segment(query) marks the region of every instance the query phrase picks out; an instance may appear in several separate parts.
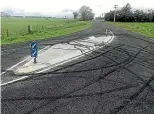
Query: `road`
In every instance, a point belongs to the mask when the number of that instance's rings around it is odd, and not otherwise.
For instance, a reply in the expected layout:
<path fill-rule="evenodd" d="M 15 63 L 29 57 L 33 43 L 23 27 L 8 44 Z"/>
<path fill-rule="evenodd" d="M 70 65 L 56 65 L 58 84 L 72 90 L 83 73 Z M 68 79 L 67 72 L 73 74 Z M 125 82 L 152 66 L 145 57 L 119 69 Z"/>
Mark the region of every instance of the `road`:
<path fill-rule="evenodd" d="M 99 20 L 94 20 L 91 28 L 86 30 L 69 35 L 52 39 L 38 41 L 38 44 L 42 50 L 46 45 L 52 45 L 63 42 L 67 42 L 76 39 L 81 39 L 93 35 L 101 35 L 106 29 L 110 29 L 114 34 L 115 38 L 112 42 L 101 49 L 95 51 L 80 58 L 81 59 L 74 60 L 49 71 L 46 73 L 34 74 L 29 78 L 20 82 L 5 86 L 1 86 L 1 92 L 2 96 L 1 103 L 2 114 L 153 114 L 154 110 L 154 41 L 150 39 L 144 37 L 135 33 L 129 32 L 123 29 L 109 25 L 104 23 Z M 2 47 L 2 71 L 5 72 L 1 77 L 3 82 L 9 81 L 19 77 L 8 72 L 7 69 L 20 61 L 29 54 L 29 42 L 21 44 L 6 46 Z"/>

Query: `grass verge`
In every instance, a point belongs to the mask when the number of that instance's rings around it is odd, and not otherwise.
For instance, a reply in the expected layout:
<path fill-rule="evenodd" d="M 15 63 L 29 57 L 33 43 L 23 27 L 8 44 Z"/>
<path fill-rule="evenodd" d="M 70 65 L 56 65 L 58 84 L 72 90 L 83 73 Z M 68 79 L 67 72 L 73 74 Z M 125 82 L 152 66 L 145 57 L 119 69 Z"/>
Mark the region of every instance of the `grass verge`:
<path fill-rule="evenodd" d="M 54 27 L 55 26 L 48 28 L 40 29 L 36 31 L 33 32 L 33 33 L 25 35 L 19 35 L 7 37 L 2 37 L 1 40 L 1 45 L 6 45 L 16 43 L 18 43 L 30 41 L 34 41 L 42 39 L 46 39 L 55 37 L 60 36 L 72 34 L 72 33 L 77 32 L 82 30 L 87 29 L 91 27 L 91 22 L 89 21 L 72 21 L 68 22 L 70 23 L 66 22 L 58 26 Z M 61 20 L 60 21 L 61 23 Z"/>
<path fill-rule="evenodd" d="M 152 38 L 154 38 L 154 23 L 153 22 L 149 23 L 134 22 L 106 22 L 106 23 L 116 26 L 124 28 L 132 32 L 135 32 L 147 37 Z"/>

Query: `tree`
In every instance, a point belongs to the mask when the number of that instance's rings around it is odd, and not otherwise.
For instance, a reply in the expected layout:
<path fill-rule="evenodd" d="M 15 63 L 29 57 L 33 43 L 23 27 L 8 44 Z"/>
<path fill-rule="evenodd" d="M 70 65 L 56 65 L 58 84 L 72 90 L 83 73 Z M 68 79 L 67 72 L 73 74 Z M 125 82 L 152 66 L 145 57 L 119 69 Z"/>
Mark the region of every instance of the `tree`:
<path fill-rule="evenodd" d="M 153 17 L 152 22 L 154 22 L 154 10 L 152 10 L 152 15 Z"/>
<path fill-rule="evenodd" d="M 154 22 L 154 10 L 151 9 L 147 11 L 140 10 L 138 9 L 134 11 L 130 10 L 132 9 L 129 3 L 127 4 L 123 7 L 121 9 L 117 10 L 116 15 L 116 21 L 125 22 Z M 114 11 L 111 11 L 105 14 L 105 20 L 109 21 L 113 21 Z"/>
<path fill-rule="evenodd" d="M 121 15 L 123 19 L 122 20 L 126 22 L 131 20 L 132 16 L 132 11 L 131 10 L 132 8 L 130 4 L 128 2 L 121 10 Z"/>
<path fill-rule="evenodd" d="M 138 22 L 142 22 L 143 21 L 143 17 L 144 13 L 142 10 L 135 10 L 134 15 L 135 21 Z"/>
<path fill-rule="evenodd" d="M 105 14 L 105 20 L 109 21 L 113 21 L 114 17 L 114 11 L 111 11 Z"/>
<path fill-rule="evenodd" d="M 78 12 L 73 12 L 74 18 L 75 19 L 77 19 L 78 15 Z"/>
<path fill-rule="evenodd" d="M 154 15 L 154 10 L 150 9 L 152 10 L 148 10 L 149 13 L 147 14 L 148 16 L 148 21 L 151 22 L 153 21 Z"/>
<path fill-rule="evenodd" d="M 79 10 L 80 16 L 81 14 L 81 19 L 84 20 L 90 20 L 94 19 L 94 13 L 93 13 L 91 8 L 87 6 L 82 6 Z"/>

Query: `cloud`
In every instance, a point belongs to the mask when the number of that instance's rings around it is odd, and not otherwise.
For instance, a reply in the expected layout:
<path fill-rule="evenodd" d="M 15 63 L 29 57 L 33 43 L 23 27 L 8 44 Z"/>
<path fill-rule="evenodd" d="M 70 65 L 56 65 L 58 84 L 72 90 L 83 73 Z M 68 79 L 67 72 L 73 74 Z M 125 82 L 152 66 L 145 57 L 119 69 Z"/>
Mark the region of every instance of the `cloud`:
<path fill-rule="evenodd" d="M 64 9 L 60 12 L 73 12 L 73 10 L 69 9 Z"/>
<path fill-rule="evenodd" d="M 20 16 L 24 15 L 24 12 L 26 12 L 22 9 L 8 8 L 4 9 L 1 10 L 6 13 L 7 13 L 7 14 L 12 16 L 17 15 L 15 16 Z"/>
<path fill-rule="evenodd" d="M 104 6 L 103 4 L 99 4 L 97 5 L 96 6 L 96 7 L 101 8 L 105 7 Z"/>
<path fill-rule="evenodd" d="M 1 10 L 9 15 L 14 16 L 38 16 L 51 17 L 64 18 L 66 16 L 68 18 L 73 18 L 73 12 L 74 10 L 65 9 L 58 13 L 49 13 L 35 12 L 26 12 L 22 9 L 8 8 Z"/>

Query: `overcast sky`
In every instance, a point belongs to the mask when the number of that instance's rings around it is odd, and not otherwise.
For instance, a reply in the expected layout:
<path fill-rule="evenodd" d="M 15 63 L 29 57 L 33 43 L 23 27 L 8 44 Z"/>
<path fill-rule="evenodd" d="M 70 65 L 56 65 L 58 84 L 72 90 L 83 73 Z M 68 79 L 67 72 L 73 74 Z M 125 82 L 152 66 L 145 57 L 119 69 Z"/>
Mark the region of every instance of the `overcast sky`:
<path fill-rule="evenodd" d="M 154 8 L 154 0 L 1 0 L 0 6 L 2 9 L 9 8 L 24 9 L 25 12 L 34 12 L 51 13 L 58 13 L 62 11 L 67 11 L 67 9 L 74 10 L 78 10 L 82 5 L 86 5 L 90 6 L 93 10 L 93 12 L 97 15 L 98 15 L 105 12 L 109 11 L 113 9 L 113 5 L 116 4 L 120 7 L 124 6 L 126 3 L 130 3 L 133 8 Z"/>

